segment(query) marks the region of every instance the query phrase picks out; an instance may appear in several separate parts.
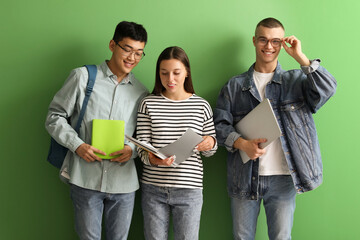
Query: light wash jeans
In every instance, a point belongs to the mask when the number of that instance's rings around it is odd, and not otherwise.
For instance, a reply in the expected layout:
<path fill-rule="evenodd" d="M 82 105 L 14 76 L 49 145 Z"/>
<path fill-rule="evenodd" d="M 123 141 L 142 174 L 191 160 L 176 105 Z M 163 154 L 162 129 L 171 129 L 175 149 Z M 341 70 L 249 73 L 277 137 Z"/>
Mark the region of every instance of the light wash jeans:
<path fill-rule="evenodd" d="M 74 207 L 75 219 L 75 228 L 78 235 L 81 240 L 101 240 L 101 224 L 103 216 L 104 215 L 106 239 L 113 240 L 126 240 L 128 235 L 133 211 L 135 196 L 135 192 L 123 194 L 111 194 L 85 189 L 71 184 L 70 191 Z"/>
<path fill-rule="evenodd" d="M 261 200 L 263 200 L 267 220 L 269 240 L 287 240 L 291 239 L 291 231 L 293 224 L 293 217 L 295 209 L 295 203 L 296 191 L 291 176 L 275 175 L 273 176 L 260 176 L 259 183 L 259 200 L 248 200 L 233 198 L 231 198 L 231 206 L 233 221 L 233 229 L 234 239 L 239 240 L 253 240 L 255 236 L 258 215 L 259 215 Z"/>
<path fill-rule="evenodd" d="M 174 238 L 176 240 L 197 240 L 199 236 L 200 219 L 203 200 L 202 189 L 173 188 L 171 187 L 160 187 L 149 184 L 142 184 L 142 208 L 144 219 L 144 234 L 146 240 L 168 240 L 168 232 L 170 219 L 170 215 L 172 215 Z"/>

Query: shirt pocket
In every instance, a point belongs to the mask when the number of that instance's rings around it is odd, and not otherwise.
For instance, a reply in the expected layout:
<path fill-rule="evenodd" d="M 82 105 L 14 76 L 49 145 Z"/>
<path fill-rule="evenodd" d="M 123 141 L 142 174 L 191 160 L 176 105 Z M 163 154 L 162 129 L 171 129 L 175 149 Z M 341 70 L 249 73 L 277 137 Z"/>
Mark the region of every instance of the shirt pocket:
<path fill-rule="evenodd" d="M 294 102 L 282 105 L 281 107 L 281 111 L 285 114 L 286 118 L 285 117 L 286 126 L 292 128 L 303 128 L 308 123 L 310 119 L 309 117 L 309 113 L 306 108 L 305 102 L 304 101 L 300 101 L 298 102 Z"/>

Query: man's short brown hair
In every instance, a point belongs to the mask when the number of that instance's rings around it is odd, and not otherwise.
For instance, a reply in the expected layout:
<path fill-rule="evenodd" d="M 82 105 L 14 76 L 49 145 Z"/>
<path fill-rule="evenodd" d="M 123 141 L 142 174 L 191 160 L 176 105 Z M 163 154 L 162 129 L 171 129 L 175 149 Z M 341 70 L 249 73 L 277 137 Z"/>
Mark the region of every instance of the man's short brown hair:
<path fill-rule="evenodd" d="M 268 18 L 266 18 L 260 21 L 257 25 L 255 30 L 255 34 L 256 36 L 256 32 L 258 28 L 258 27 L 262 26 L 268 28 L 275 28 L 280 27 L 284 30 L 285 30 L 284 27 L 280 21 L 274 18 L 270 17 Z"/>

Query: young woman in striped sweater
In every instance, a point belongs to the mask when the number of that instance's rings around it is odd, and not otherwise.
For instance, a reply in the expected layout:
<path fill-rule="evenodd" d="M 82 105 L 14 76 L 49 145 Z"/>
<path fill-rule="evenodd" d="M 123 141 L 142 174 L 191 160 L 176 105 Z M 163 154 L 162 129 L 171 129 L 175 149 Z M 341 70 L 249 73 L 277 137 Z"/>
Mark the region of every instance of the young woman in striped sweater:
<path fill-rule="evenodd" d="M 156 148 L 160 148 L 177 140 L 189 127 L 205 139 L 197 145 L 193 155 L 175 168 L 170 165 L 175 161 L 173 157 L 162 160 L 138 147 L 138 153 L 144 165 L 142 179 L 142 207 L 144 218 L 144 233 L 147 240 L 167 240 L 170 218 L 172 216 L 174 235 L 175 239 L 198 239 L 201 211 L 203 199 L 202 192 L 203 166 L 200 153 L 205 156 L 210 156 L 214 154 L 217 148 L 212 110 L 208 102 L 194 93 L 192 82 L 189 60 L 184 50 L 178 47 L 169 47 L 162 52 L 157 60 L 155 86 L 152 94 L 144 99 L 139 108 L 137 122 L 137 138 L 152 145 Z"/>

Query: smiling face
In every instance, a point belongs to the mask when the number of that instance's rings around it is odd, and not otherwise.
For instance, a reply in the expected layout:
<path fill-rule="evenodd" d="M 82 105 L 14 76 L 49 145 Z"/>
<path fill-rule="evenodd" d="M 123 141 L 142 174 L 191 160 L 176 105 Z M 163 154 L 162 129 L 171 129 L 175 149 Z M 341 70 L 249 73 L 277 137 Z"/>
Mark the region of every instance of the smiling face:
<path fill-rule="evenodd" d="M 165 89 L 162 93 L 168 98 L 176 100 L 187 98 L 189 94 L 185 91 L 184 84 L 187 74 L 186 68 L 182 62 L 176 59 L 170 59 L 168 60 L 162 60 L 160 64 L 159 74 L 162 85 Z"/>
<path fill-rule="evenodd" d="M 270 42 L 280 40 L 284 37 L 284 32 L 283 28 L 279 27 L 273 28 L 268 28 L 263 26 L 259 26 L 256 30 L 255 36 L 253 38 L 253 43 L 255 47 L 256 51 L 256 57 L 255 70 L 264 69 L 271 69 L 271 71 L 275 70 L 277 63 L 278 56 L 280 52 L 281 48 L 281 44 L 278 46 L 272 46 L 274 45 Z M 268 41 L 264 46 L 264 42 Z M 263 70 L 259 72 L 264 72 Z"/>
<path fill-rule="evenodd" d="M 109 47 L 113 54 L 108 64 L 111 71 L 121 79 L 129 73 L 131 72 L 134 67 L 138 64 L 140 60 L 135 59 L 135 54 L 139 54 L 143 52 L 145 46 L 144 42 L 137 41 L 127 37 L 117 43 L 113 40 L 110 41 Z"/>

